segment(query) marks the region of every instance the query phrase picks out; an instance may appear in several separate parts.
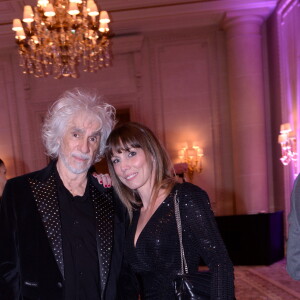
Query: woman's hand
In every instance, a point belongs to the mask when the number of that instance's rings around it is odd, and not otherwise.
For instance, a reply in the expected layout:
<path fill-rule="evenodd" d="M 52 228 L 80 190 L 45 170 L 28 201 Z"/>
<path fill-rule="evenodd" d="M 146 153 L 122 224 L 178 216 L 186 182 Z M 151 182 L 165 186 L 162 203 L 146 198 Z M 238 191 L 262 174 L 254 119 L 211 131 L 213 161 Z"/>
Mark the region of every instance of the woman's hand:
<path fill-rule="evenodd" d="M 110 188 L 112 186 L 112 182 L 111 178 L 109 174 L 101 174 L 93 173 L 93 176 L 98 180 L 99 184 L 103 185 L 103 187 L 108 188 Z"/>

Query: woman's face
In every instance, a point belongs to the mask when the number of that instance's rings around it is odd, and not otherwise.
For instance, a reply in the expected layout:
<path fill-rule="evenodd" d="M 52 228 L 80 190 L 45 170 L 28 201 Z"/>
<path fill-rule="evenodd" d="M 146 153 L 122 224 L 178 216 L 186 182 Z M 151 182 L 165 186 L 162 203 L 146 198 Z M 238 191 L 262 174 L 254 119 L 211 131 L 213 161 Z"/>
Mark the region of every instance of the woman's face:
<path fill-rule="evenodd" d="M 127 152 L 127 150 L 122 151 L 121 153 L 113 152 L 111 159 L 116 174 L 122 183 L 132 190 L 137 190 L 140 194 L 144 192 L 147 193 L 151 193 L 152 188 L 153 184 L 153 166 L 152 162 L 148 160 L 143 149 L 139 148 L 130 148 Z"/>

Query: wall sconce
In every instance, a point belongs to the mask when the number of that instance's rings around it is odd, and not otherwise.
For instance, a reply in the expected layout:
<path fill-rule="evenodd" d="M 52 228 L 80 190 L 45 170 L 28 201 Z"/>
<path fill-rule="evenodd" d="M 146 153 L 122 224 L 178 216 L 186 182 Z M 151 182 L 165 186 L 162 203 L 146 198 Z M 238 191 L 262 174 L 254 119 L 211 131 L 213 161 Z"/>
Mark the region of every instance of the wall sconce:
<path fill-rule="evenodd" d="M 298 154 L 297 153 L 297 141 L 292 131 L 290 123 L 285 123 L 280 126 L 280 133 L 278 137 L 278 142 L 281 146 L 281 149 L 282 155 L 280 159 L 283 165 L 286 166 L 291 162 L 293 162 L 295 167 L 294 171 L 296 174 L 296 163 Z"/>
<path fill-rule="evenodd" d="M 194 173 L 195 172 L 201 173 L 202 171 L 202 158 L 204 154 L 203 153 L 203 149 L 197 146 L 192 146 L 194 147 L 188 148 L 186 147 L 179 150 L 179 154 L 178 156 L 181 162 L 187 164 L 187 174 L 189 178 L 190 182 L 192 182 Z"/>

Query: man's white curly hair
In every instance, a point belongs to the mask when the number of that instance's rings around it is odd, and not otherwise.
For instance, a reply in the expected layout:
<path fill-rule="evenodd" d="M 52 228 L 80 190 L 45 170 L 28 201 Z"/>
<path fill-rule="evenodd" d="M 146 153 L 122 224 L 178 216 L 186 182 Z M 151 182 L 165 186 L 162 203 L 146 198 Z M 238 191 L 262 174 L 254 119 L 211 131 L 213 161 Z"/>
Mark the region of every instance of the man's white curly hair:
<path fill-rule="evenodd" d="M 103 155 L 107 138 L 115 124 L 115 108 L 107 103 L 103 103 L 100 96 L 95 93 L 85 91 L 78 88 L 73 89 L 75 90 L 66 91 L 51 107 L 45 119 L 42 130 L 43 141 L 46 148 L 46 153 L 52 158 L 57 158 L 59 154 L 61 140 L 64 135 L 68 123 L 73 116 L 79 112 L 85 112 L 98 119 L 102 125 L 100 132 L 100 143 L 98 151 L 95 158 L 95 162 L 100 161 Z"/>

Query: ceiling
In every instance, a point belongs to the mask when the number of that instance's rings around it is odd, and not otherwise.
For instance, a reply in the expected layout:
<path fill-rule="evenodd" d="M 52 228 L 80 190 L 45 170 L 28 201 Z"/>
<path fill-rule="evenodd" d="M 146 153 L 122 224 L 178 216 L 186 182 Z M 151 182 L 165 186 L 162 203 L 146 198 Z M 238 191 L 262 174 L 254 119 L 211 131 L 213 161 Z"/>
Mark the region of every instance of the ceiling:
<path fill-rule="evenodd" d="M 176 28 L 183 28 L 205 26 L 221 23 L 220 22 L 228 12 L 233 12 L 244 13 L 252 10 L 257 11 L 266 16 L 273 10 L 279 0 L 217 0 L 195 1 L 173 0 L 153 0 L 149 1 L 145 0 L 96 0 L 98 7 L 109 12 L 112 21 L 111 26 L 112 32 L 116 35 L 126 35 L 134 33 L 140 33 L 148 31 L 155 31 Z M 14 34 L 11 29 L 12 20 L 15 18 L 21 18 L 24 5 L 30 5 L 35 6 L 38 0 L 0 0 L 0 47 L 9 46 L 14 45 Z"/>

